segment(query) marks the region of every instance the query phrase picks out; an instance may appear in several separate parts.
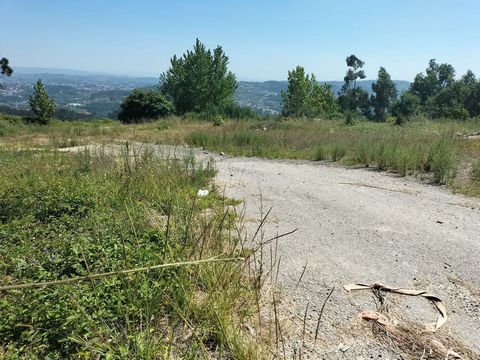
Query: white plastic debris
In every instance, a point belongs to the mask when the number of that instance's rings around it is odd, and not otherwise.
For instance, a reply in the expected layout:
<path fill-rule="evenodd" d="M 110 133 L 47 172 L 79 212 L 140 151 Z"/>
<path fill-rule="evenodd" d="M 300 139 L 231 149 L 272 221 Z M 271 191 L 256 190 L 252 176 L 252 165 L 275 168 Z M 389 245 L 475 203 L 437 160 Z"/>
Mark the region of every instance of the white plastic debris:
<path fill-rule="evenodd" d="M 199 189 L 197 193 L 197 196 L 200 197 L 204 197 L 208 195 L 209 193 L 209 191 L 205 189 Z"/>
<path fill-rule="evenodd" d="M 224 156 L 225 155 L 223 151 L 221 153 L 220 151 L 220 156 Z"/>

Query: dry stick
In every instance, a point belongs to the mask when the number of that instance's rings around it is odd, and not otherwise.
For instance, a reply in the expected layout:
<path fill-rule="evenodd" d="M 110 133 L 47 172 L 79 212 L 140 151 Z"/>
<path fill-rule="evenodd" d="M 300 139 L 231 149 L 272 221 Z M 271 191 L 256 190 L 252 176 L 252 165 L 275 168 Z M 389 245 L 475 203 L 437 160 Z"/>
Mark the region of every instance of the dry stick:
<path fill-rule="evenodd" d="M 315 341 L 317 340 L 319 328 L 321 320 L 323 313 L 325 307 L 327 302 L 335 289 L 335 287 L 333 287 L 326 298 L 322 306 L 320 311 L 319 316 L 315 333 Z"/>
<path fill-rule="evenodd" d="M 4 286 L 0 287 L 0 291 L 7 291 L 17 289 L 42 288 L 54 285 L 62 285 L 87 280 L 117 275 L 124 275 L 138 272 L 142 272 L 164 268 L 192 265 L 215 262 L 238 261 L 244 261 L 245 259 L 241 257 L 234 258 L 212 258 L 194 261 L 189 261 L 163 264 L 146 267 L 137 268 L 122 270 L 108 272 L 76 277 L 67 279 L 47 282 L 43 282 L 22 284 Z"/>
<path fill-rule="evenodd" d="M 170 199 L 168 207 L 167 221 L 165 234 L 166 244 L 169 245 L 170 224 L 171 216 L 171 210 L 173 206 L 173 201 Z"/>
<path fill-rule="evenodd" d="M 307 304 L 304 316 L 303 323 L 302 341 L 302 345 L 301 349 L 303 349 L 305 344 L 305 339 L 306 325 L 307 313 L 308 315 L 309 302 L 307 302 Z"/>
<path fill-rule="evenodd" d="M 275 286 L 278 282 L 278 277 L 279 271 L 281 260 L 282 257 L 280 256 L 278 260 L 277 267 L 276 275 L 275 280 Z"/>
<path fill-rule="evenodd" d="M 267 213 L 262 219 L 254 235 L 251 240 L 252 244 L 258 234 L 260 230 L 263 226 L 272 209 L 272 206 L 268 211 Z"/>
<path fill-rule="evenodd" d="M 273 292 L 273 297 L 274 313 L 275 331 L 275 335 L 276 343 L 277 355 L 279 352 L 279 327 L 277 311 L 275 295 Z"/>
<path fill-rule="evenodd" d="M 281 234 L 267 240 L 259 244 L 253 251 L 258 251 L 259 248 L 263 246 L 269 244 L 269 243 L 284 237 L 292 234 L 299 230 L 298 229 L 298 228 L 295 229 L 286 233 Z"/>
<path fill-rule="evenodd" d="M 190 259 L 194 254 L 197 249 L 198 245 L 198 243 L 201 243 L 201 245 L 199 257 L 200 258 L 202 257 L 207 235 L 207 230 L 209 230 L 216 219 L 214 217 L 209 223 L 204 224 L 204 228 L 203 228 L 202 232 L 198 238 L 194 243 L 194 245 L 190 253 L 188 258 Z M 188 243 L 185 243 L 182 248 L 182 252 L 183 251 L 187 244 Z"/>
<path fill-rule="evenodd" d="M 300 277 L 297 282 L 295 288 L 296 289 L 297 289 L 303 277 L 306 270 L 308 264 L 308 260 L 307 260 Z"/>

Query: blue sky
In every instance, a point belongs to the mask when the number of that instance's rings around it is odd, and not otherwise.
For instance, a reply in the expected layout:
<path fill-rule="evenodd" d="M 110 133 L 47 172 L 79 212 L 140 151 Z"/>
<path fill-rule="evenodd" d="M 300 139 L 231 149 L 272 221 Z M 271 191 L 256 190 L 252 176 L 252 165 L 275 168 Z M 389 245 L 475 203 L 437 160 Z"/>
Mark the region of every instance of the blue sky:
<path fill-rule="evenodd" d="M 156 1 L 150 0 L 0 0 L 0 56 L 9 58 L 13 66 L 55 67 L 133 75 L 148 75 L 157 76 L 168 68 L 170 57 L 192 47 L 197 37 L 209 47 L 222 45 L 230 60 L 230 67 L 239 79 L 260 80 L 286 80 L 288 70 L 300 64 L 320 80 L 342 80 L 346 69 L 345 57 L 353 53 L 365 61 L 367 78 L 375 78 L 379 67 L 384 66 L 394 79 L 411 80 L 417 72 L 424 71 L 430 58 L 452 64 L 460 74 L 470 68 L 480 76 L 480 1 L 476 0 L 277 0 L 217 0 L 190 1 L 186 0 Z"/>

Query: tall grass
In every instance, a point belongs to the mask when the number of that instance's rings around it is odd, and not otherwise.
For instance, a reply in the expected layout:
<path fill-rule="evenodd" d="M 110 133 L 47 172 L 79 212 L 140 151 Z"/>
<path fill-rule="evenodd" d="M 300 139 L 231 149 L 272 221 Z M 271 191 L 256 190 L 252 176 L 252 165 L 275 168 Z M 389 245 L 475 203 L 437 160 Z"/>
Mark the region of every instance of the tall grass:
<path fill-rule="evenodd" d="M 0 151 L 1 176 L 0 181 L 0 285 L 58 280 L 91 274 L 182 261 L 202 259 L 214 256 L 229 257 L 246 256 L 243 243 L 234 230 L 236 215 L 231 211 L 228 200 L 214 192 L 206 197 L 196 198 L 197 189 L 207 187 L 215 171 L 211 163 L 199 164 L 191 156 L 179 160 L 155 157 L 147 151 L 135 154 L 130 147 L 126 147 L 120 157 L 105 152 L 91 153 L 87 151 L 72 155 L 55 152 Z M 50 359 L 81 358 L 136 359 L 225 357 L 229 358 L 252 359 L 259 357 L 259 346 L 245 332 L 243 324 L 256 316 L 256 286 L 244 270 L 245 263 L 211 263 L 186 267 L 168 268 L 156 271 L 116 276 L 60 286 L 12 291 L 0 294 L 0 356 L 7 358 Z"/>
<path fill-rule="evenodd" d="M 456 134 L 467 133 L 480 128 L 480 121 L 461 122 L 445 120 L 431 121 L 420 118 L 401 126 L 385 123 L 357 122 L 349 127 L 339 120 L 321 120 L 309 122 L 297 121 L 253 120 L 229 121 L 221 126 L 214 126 L 208 122 L 188 121 L 177 118 L 172 118 L 151 123 L 135 125 L 123 125 L 116 122 L 97 122 L 56 123 L 42 128 L 23 125 L 8 125 L 4 131 L 13 135 L 0 137 L 0 141 L 11 142 L 20 137 L 23 143 L 28 141 L 34 143 L 40 138 L 47 138 L 49 146 L 58 147 L 96 142 L 109 142 L 126 139 L 145 142 L 173 144 L 187 144 L 233 155 L 252 156 L 272 158 L 304 159 L 341 161 L 348 165 L 372 166 L 404 176 L 410 175 L 426 177 L 437 183 L 445 183 L 454 186 L 457 166 L 471 167 L 472 159 L 480 157 L 480 140 L 466 139 Z"/>
<path fill-rule="evenodd" d="M 436 183 L 448 183 L 455 177 L 459 156 L 470 153 L 473 149 L 455 135 L 459 128 L 475 126 L 471 124 L 445 123 L 414 123 L 401 127 L 385 124 L 360 123 L 354 126 L 348 126 L 332 121 L 322 121 L 317 123 L 289 122 L 282 126 L 266 122 L 253 126 L 246 122 L 236 122 L 225 125 L 222 129 L 206 128 L 193 129 L 185 134 L 185 142 L 195 146 L 201 146 L 212 150 L 225 151 L 235 155 L 254 156 L 261 156 L 269 158 L 290 158 L 341 161 L 349 165 L 373 166 L 383 170 L 397 173 L 402 176 L 413 175 L 431 175 L 431 180 Z"/>

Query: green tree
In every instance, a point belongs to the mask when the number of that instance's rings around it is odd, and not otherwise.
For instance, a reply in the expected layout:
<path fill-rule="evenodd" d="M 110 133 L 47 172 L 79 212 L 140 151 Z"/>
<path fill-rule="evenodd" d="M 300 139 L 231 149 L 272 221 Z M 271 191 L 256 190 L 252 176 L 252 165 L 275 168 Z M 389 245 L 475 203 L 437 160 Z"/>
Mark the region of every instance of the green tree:
<path fill-rule="evenodd" d="M 353 54 L 346 58 L 347 66 L 351 68 L 347 70 L 346 76 L 344 78 L 345 83 L 344 86 L 346 89 L 350 88 L 353 83 L 353 88 L 356 88 L 357 79 L 365 79 L 366 76 L 364 70 L 361 70 L 365 64 L 364 62 L 354 55 Z"/>
<path fill-rule="evenodd" d="M 463 86 L 467 88 L 466 95 L 464 103 L 465 107 L 468 111 L 471 117 L 475 117 L 480 115 L 480 82 L 471 70 L 468 70 L 466 74 L 462 78 L 460 81 L 462 82 Z"/>
<path fill-rule="evenodd" d="M 349 68 L 344 78 L 344 82 L 338 100 L 340 106 L 344 112 L 359 112 L 369 117 L 370 109 L 370 105 L 368 93 L 364 90 L 358 87 L 357 86 L 357 79 L 365 79 L 366 75 L 363 69 L 364 62 L 354 55 L 351 55 L 346 58 L 346 63 Z"/>
<path fill-rule="evenodd" d="M 171 101 L 167 99 L 165 95 L 158 90 L 144 90 L 136 89 L 120 104 L 121 110 L 118 116 L 118 119 L 125 123 L 137 123 L 167 116 L 173 114 L 175 109 Z"/>
<path fill-rule="evenodd" d="M 52 117 L 56 110 L 56 106 L 53 98 L 48 95 L 41 80 L 39 79 L 34 87 L 34 92 L 29 99 L 29 103 L 31 110 L 35 116 L 34 118 L 37 123 L 42 124 L 47 124 Z"/>
<path fill-rule="evenodd" d="M 11 76 L 13 72 L 13 70 L 9 64 L 9 60 L 6 58 L 2 58 L 0 61 L 1 74 L 7 76 Z"/>
<path fill-rule="evenodd" d="M 453 84 L 455 76 L 455 70 L 452 65 L 444 63 L 445 64 L 438 64 L 434 58 L 429 61 L 429 66 L 426 70 L 426 76 L 422 73 L 417 74 L 409 90 L 420 99 L 422 105 L 425 105 L 430 97 L 434 96 L 441 90 Z"/>
<path fill-rule="evenodd" d="M 334 112 L 337 107 L 334 95 L 330 85 L 326 84 L 319 84 L 313 74 L 309 75 L 305 73 L 305 69 L 301 66 L 297 66 L 296 68 L 288 72 L 288 88 L 286 92 L 282 90 L 281 94 L 283 101 L 282 115 L 292 117 L 311 117 Z"/>
<path fill-rule="evenodd" d="M 286 92 L 282 91 L 281 94 L 283 101 L 283 108 L 282 112 L 284 116 L 299 117 L 306 116 L 308 96 L 309 97 L 311 79 L 309 75 L 305 74 L 305 70 L 302 66 L 298 66 L 293 70 L 288 72 L 288 87 Z"/>
<path fill-rule="evenodd" d="M 227 69 L 229 61 L 222 48 L 218 46 L 212 51 L 208 49 L 197 39 L 192 51 L 188 50 L 180 59 L 175 54 L 171 59 L 171 66 L 168 71 L 160 76 L 160 88 L 173 102 L 178 113 L 183 114 L 190 111 L 197 112 L 202 112 L 206 111 L 210 108 L 221 108 L 234 102 L 234 95 L 237 85 L 235 75 Z"/>
<path fill-rule="evenodd" d="M 376 82 L 372 84 L 372 89 L 374 93 L 371 98 L 371 102 L 373 107 L 374 119 L 380 122 L 384 122 L 386 119 L 386 115 L 389 110 L 391 105 L 397 98 L 398 93 L 394 83 L 385 68 L 381 67 L 378 73 L 378 78 Z"/>
<path fill-rule="evenodd" d="M 409 91 L 405 91 L 401 96 L 399 100 L 398 100 L 392 105 L 391 112 L 395 117 L 395 124 L 400 125 L 402 124 L 414 115 L 417 111 L 420 103 L 420 99 L 416 95 Z"/>

